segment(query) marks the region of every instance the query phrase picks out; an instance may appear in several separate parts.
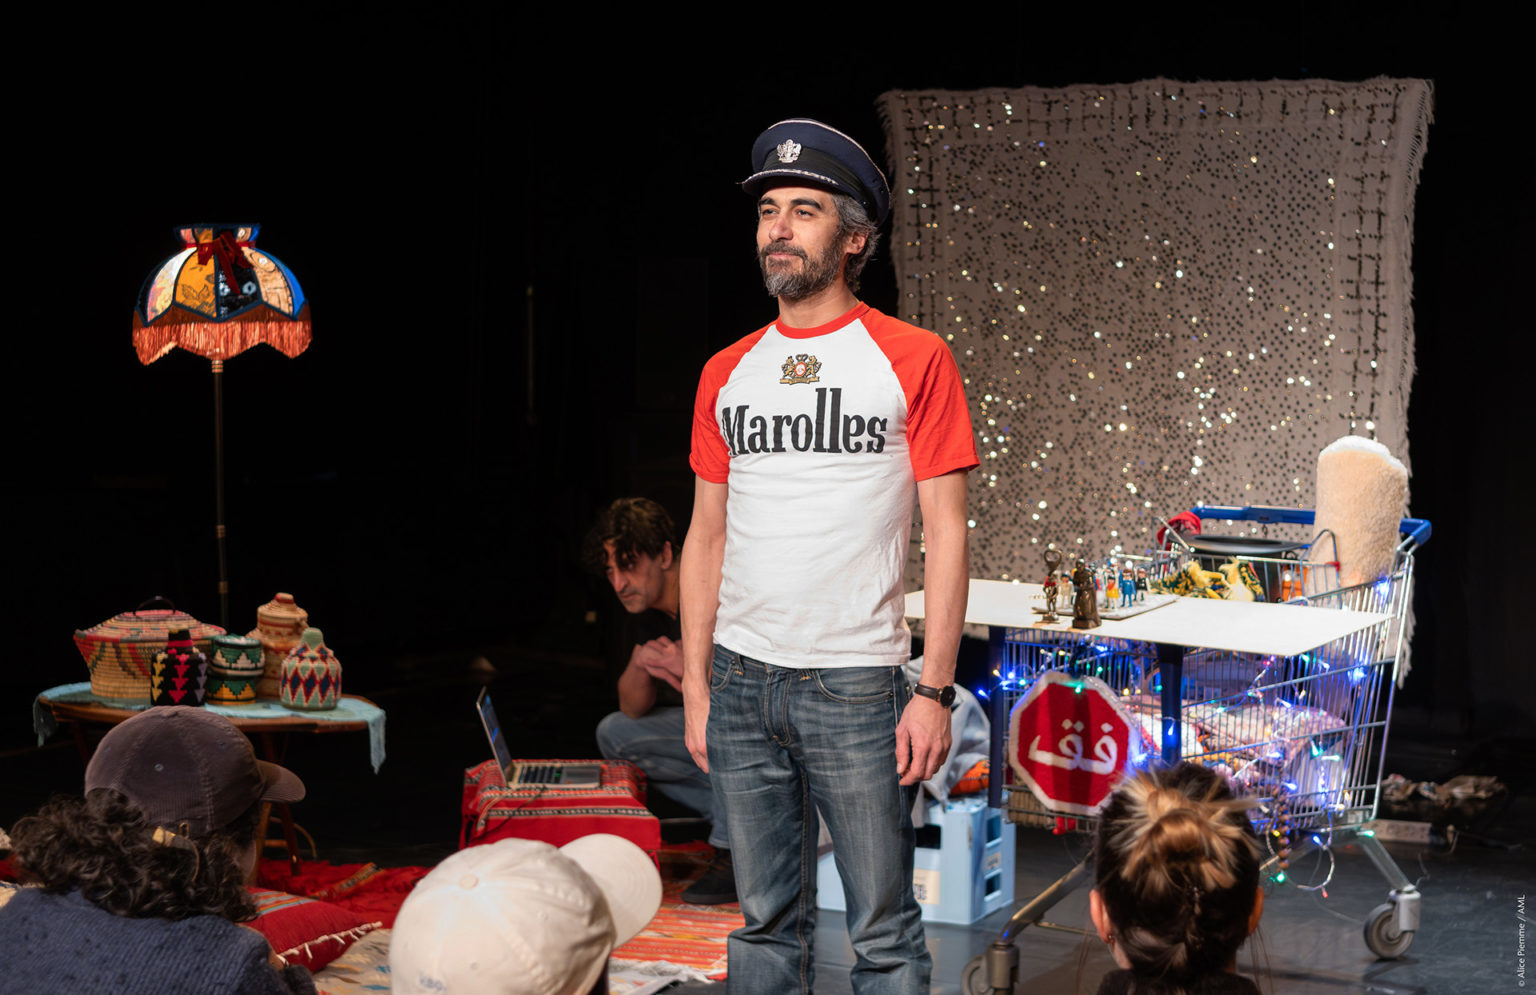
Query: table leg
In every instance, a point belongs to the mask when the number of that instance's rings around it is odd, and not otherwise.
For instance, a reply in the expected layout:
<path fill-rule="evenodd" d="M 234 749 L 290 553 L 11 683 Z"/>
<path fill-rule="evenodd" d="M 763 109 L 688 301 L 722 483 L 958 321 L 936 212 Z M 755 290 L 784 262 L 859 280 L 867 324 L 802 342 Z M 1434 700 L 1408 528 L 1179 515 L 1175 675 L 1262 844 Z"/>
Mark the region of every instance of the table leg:
<path fill-rule="evenodd" d="M 253 864 L 247 877 L 247 887 L 256 887 L 260 861 L 264 856 L 264 852 L 270 815 L 271 803 L 260 803 L 254 841 L 257 857 Z"/>
<path fill-rule="evenodd" d="M 287 803 L 273 803 L 272 807 L 278 813 L 290 862 L 290 870 L 297 875 L 299 869 L 300 855 L 297 837 L 290 807 Z M 286 733 L 277 733 L 262 730 L 259 734 L 263 758 L 272 763 L 281 764 L 286 753 L 287 737 Z"/>
<path fill-rule="evenodd" d="M 1173 644 L 1155 644 L 1161 687 L 1162 744 L 1162 757 L 1165 764 L 1172 766 L 1181 762 L 1182 672 L 1185 647 Z"/>
<path fill-rule="evenodd" d="M 70 722 L 73 738 L 83 763 L 88 766 L 93 753 L 86 738 L 83 723 L 79 722 Z"/>
<path fill-rule="evenodd" d="M 1005 769 L 1004 746 L 1006 735 L 998 735 L 997 731 L 1002 730 L 1009 717 L 1005 709 L 1005 697 L 1000 688 L 994 685 L 989 700 L 989 717 L 993 733 L 990 737 L 988 792 L 988 807 L 996 809 L 1002 807 L 1003 782 Z M 1001 626 L 989 626 L 989 659 L 993 673 L 1002 673 L 1006 648 L 1006 629 Z"/>
<path fill-rule="evenodd" d="M 300 858 L 296 831 L 290 808 L 287 803 L 274 803 L 274 807 L 279 811 L 280 819 L 283 828 L 284 838 L 289 856 L 291 873 L 297 874 L 299 870 Z"/>

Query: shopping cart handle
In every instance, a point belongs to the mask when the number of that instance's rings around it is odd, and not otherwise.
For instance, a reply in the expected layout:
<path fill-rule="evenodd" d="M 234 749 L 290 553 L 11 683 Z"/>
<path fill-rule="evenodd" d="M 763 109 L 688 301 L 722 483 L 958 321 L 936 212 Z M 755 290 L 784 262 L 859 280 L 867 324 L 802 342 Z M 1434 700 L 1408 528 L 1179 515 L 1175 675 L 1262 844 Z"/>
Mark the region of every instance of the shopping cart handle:
<path fill-rule="evenodd" d="M 1280 523 L 1310 525 L 1314 523 L 1315 511 L 1307 509 L 1255 506 L 1245 507 L 1198 505 L 1191 512 L 1199 518 L 1235 521 L 1249 521 L 1264 524 Z M 1417 545 L 1423 545 L 1431 535 L 1431 524 L 1427 519 L 1403 518 L 1400 525 L 1400 534 L 1410 536 Z"/>
<path fill-rule="evenodd" d="M 1223 506 L 1198 506 L 1192 510 L 1196 516 L 1202 519 L 1210 518 L 1235 521 L 1249 521 L 1265 524 L 1282 523 L 1311 525 L 1314 518 L 1314 512 L 1309 509 L 1304 509 L 1262 506 L 1236 507 Z"/>

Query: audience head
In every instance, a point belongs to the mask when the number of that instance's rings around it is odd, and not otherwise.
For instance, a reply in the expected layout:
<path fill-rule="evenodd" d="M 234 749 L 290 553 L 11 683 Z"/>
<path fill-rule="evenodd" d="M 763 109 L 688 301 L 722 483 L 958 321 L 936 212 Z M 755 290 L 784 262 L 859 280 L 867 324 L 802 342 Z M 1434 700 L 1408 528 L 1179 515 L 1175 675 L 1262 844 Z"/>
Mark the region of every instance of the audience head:
<path fill-rule="evenodd" d="M 255 860 L 255 831 L 261 801 L 293 802 L 304 798 L 304 784 L 288 769 L 256 759 L 248 739 L 227 719 L 194 706 L 154 707 L 116 726 L 104 737 L 87 767 L 84 799 L 55 799 L 34 815 L 18 821 L 13 831 L 16 856 L 26 874 L 54 892 L 80 891 L 86 899 L 119 916 L 181 919 L 208 913 L 239 921 L 255 917 L 244 883 Z"/>
<path fill-rule="evenodd" d="M 679 546 L 673 521 L 665 509 L 655 502 L 643 497 L 619 498 L 602 512 L 587 535 L 583 547 L 583 560 L 593 572 L 604 575 L 627 610 L 637 614 L 659 606 L 668 606 L 675 600 Z"/>
<path fill-rule="evenodd" d="M 603 978 L 609 953 L 645 928 L 660 906 L 661 882 L 654 861 L 632 842 L 609 834 L 594 834 L 557 848 L 543 842 L 511 838 L 461 851 L 447 858 L 417 884 L 402 906 L 394 926 L 389 957 L 394 992 L 476 995 L 515 991 L 537 995 L 586 995 Z"/>
<path fill-rule="evenodd" d="M 1181 991 L 1198 984 L 1198 978 L 1234 969 L 1237 950 L 1257 925 L 1263 907 L 1259 884 L 1260 850 L 1246 811 L 1252 803 L 1235 798 L 1221 774 L 1196 764 L 1183 763 L 1173 768 L 1143 771 L 1118 788 L 1102 812 L 1094 846 L 1096 885 L 1090 896 L 1090 908 L 1096 928 L 1120 964 L 1157 991 Z"/>

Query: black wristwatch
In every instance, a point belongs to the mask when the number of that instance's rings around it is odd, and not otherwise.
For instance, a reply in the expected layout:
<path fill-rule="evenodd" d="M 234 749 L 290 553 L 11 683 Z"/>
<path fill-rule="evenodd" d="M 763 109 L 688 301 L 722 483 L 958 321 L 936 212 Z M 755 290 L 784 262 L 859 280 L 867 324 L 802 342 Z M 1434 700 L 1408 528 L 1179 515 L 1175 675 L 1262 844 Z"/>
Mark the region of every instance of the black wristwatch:
<path fill-rule="evenodd" d="M 950 708 L 953 704 L 955 697 L 955 690 L 954 685 L 947 685 L 941 688 L 937 688 L 920 683 L 916 683 L 913 689 L 915 694 L 933 699 L 946 708 Z"/>

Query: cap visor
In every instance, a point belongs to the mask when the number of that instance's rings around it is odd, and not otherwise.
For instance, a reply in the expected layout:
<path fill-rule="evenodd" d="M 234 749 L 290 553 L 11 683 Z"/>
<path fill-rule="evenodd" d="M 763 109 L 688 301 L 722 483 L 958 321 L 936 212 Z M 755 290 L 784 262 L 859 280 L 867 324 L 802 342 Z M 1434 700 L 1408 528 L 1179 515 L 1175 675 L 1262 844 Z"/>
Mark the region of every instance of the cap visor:
<path fill-rule="evenodd" d="M 284 767 L 265 761 L 256 761 L 261 771 L 264 788 L 259 800 L 264 801 L 288 803 L 300 801 L 306 796 L 306 787 L 296 774 Z"/>
<path fill-rule="evenodd" d="M 847 190 L 847 185 L 830 176 L 820 173 L 801 169 L 786 168 L 758 171 L 739 183 L 748 195 L 757 195 L 771 180 L 782 179 L 797 181 L 801 185 L 811 185 L 825 187 L 857 197 L 858 193 Z"/>
<path fill-rule="evenodd" d="M 616 934 L 615 946 L 625 943 L 647 926 L 660 907 L 662 895 L 660 876 L 651 858 L 631 841 L 611 834 L 592 834 L 573 841 L 560 848 L 561 853 L 573 860 L 597 883 L 608 903 Z"/>

